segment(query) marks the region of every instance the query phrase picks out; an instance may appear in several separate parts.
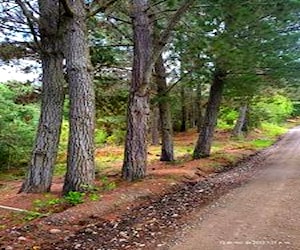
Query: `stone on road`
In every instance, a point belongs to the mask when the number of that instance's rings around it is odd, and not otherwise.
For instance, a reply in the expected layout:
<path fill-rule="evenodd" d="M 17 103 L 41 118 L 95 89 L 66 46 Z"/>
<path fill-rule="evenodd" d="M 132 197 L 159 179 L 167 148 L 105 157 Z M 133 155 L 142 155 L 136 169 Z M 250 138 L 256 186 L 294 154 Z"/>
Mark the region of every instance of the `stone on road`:
<path fill-rule="evenodd" d="M 273 154 L 266 159 L 263 168 L 251 181 L 239 188 L 233 190 L 227 195 L 221 198 L 217 203 L 223 206 L 212 206 L 203 220 L 199 221 L 194 228 L 185 234 L 183 242 L 178 242 L 169 250 L 203 250 L 234 249 L 238 250 L 257 249 L 269 250 L 284 249 L 300 249 L 300 128 L 295 128 L 290 131 L 278 144 Z"/>

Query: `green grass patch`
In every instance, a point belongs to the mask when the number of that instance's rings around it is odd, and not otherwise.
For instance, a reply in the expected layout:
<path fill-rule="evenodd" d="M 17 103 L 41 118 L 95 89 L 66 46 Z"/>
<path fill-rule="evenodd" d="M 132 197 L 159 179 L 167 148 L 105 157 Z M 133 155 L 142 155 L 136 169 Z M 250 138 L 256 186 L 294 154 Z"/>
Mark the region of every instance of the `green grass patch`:
<path fill-rule="evenodd" d="M 219 151 L 225 148 L 225 144 L 223 142 L 217 141 L 213 141 L 212 147 L 211 148 L 211 152 L 214 153 Z"/>
<path fill-rule="evenodd" d="M 272 139 L 254 139 L 256 140 L 252 140 L 250 143 L 251 146 L 255 149 L 261 149 L 266 148 L 270 146 L 274 143 L 274 140 Z"/>
<path fill-rule="evenodd" d="M 0 181 L 9 181 L 20 180 L 24 178 L 26 169 L 22 167 L 18 167 L 20 168 L 12 168 L 8 170 L 0 170 Z M 1 189 L 1 185 L 0 187 Z"/>
<path fill-rule="evenodd" d="M 102 190 L 105 191 L 111 191 L 117 188 L 117 184 L 113 181 L 111 181 L 105 176 L 104 175 L 101 179 L 102 186 Z"/>
<path fill-rule="evenodd" d="M 66 163 L 59 163 L 55 165 L 54 172 L 54 176 L 63 176 L 66 172 Z"/>
<path fill-rule="evenodd" d="M 65 195 L 64 200 L 68 203 L 73 206 L 80 204 L 84 202 L 84 199 L 85 193 L 83 193 L 75 191 L 71 191 L 69 192 Z"/>
<path fill-rule="evenodd" d="M 239 155 L 232 154 L 224 152 L 219 151 L 219 152 L 216 153 L 211 155 L 210 159 L 218 161 L 227 162 L 229 164 L 236 162 L 240 157 Z"/>
<path fill-rule="evenodd" d="M 217 162 L 213 162 L 207 163 L 207 167 L 213 169 L 213 172 L 222 172 L 224 168 L 224 165 L 222 163 L 215 161 Z"/>
<path fill-rule="evenodd" d="M 175 155 L 181 157 L 179 156 L 183 156 L 187 154 L 192 154 L 194 149 L 194 145 L 188 146 L 176 145 L 174 148 L 174 153 Z"/>
<path fill-rule="evenodd" d="M 225 130 L 230 131 L 233 127 L 233 125 L 229 124 L 224 121 L 220 120 L 219 121 L 218 119 L 217 128 L 221 130 Z"/>
<path fill-rule="evenodd" d="M 101 195 L 100 195 L 96 193 L 92 193 L 90 194 L 89 195 L 89 199 L 92 201 L 97 201 L 101 199 Z"/>
<path fill-rule="evenodd" d="M 46 216 L 46 214 L 42 214 L 38 212 L 30 211 L 26 212 L 25 213 L 25 214 L 23 218 L 24 221 L 32 221 L 32 220 Z"/>
<path fill-rule="evenodd" d="M 261 128 L 264 135 L 271 137 L 273 137 L 273 138 L 283 134 L 287 132 L 289 130 L 285 127 L 274 124 L 265 122 L 261 124 Z"/>

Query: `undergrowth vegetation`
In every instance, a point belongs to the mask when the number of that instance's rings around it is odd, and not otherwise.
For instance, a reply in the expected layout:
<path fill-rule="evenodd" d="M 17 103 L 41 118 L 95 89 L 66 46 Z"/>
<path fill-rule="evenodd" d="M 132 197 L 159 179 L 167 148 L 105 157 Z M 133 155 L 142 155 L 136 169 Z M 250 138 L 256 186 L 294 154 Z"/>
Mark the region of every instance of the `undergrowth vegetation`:
<path fill-rule="evenodd" d="M 39 115 L 38 99 L 28 101 L 25 97 L 34 92 L 34 89 L 28 85 L 17 83 L 0 84 L 0 176 L 1 179 L 10 180 L 20 179 L 24 174 L 24 167 L 27 164 L 31 149 Z M 221 152 L 227 148 L 235 148 L 255 150 L 270 146 L 278 136 L 288 131 L 282 123 L 290 116 L 293 111 L 292 103 L 289 98 L 281 94 L 276 93 L 267 97 L 254 96 L 249 104 L 248 119 L 248 130 L 243 137 L 236 138 L 232 138 L 228 141 L 220 140 L 214 140 L 211 152 L 216 153 Z M 99 112 L 103 117 L 97 119 L 95 135 L 96 153 L 96 179 L 102 183 L 101 191 L 116 189 L 116 183 L 108 181 L 107 174 L 117 174 L 122 163 L 123 157 L 123 148 L 118 146 L 124 142 L 125 132 L 125 108 L 123 104 L 125 104 L 126 95 L 122 92 L 120 99 L 123 105 L 115 105 L 116 100 L 107 97 L 108 107 L 105 103 L 100 102 L 102 106 L 99 106 Z M 217 131 L 229 133 L 232 130 L 239 115 L 239 105 L 235 102 L 226 101 L 221 108 L 218 120 Z M 55 176 L 63 176 L 66 171 L 66 153 L 68 141 L 69 126 L 67 119 L 67 114 L 65 114 L 62 128 L 58 158 L 54 173 Z M 191 160 L 191 156 L 193 152 L 196 136 L 193 141 L 183 143 L 175 140 L 175 148 L 174 148 L 176 159 L 175 164 Z M 149 146 L 148 160 L 150 164 L 158 160 L 160 154 L 161 146 Z M 178 103 L 174 103 L 171 110 L 175 121 L 180 121 L 179 107 Z M 82 197 L 76 197 L 77 194 L 72 194 L 68 200 L 72 203 L 75 199 L 74 203 L 79 202 Z M 93 194 L 91 199 L 97 199 L 97 195 Z M 179 125 L 174 121 L 174 130 Z M 235 160 L 226 159 L 231 163 Z M 217 156 L 211 155 L 212 160 Z"/>
<path fill-rule="evenodd" d="M 8 83 L 6 84 L 0 84 L 0 172 L 18 166 L 23 166 L 27 163 L 32 146 L 38 119 L 39 111 L 36 104 L 28 103 L 22 103 L 28 100 L 24 99 L 33 91 L 33 88 L 25 84 L 20 84 L 17 86 L 13 83 Z"/>

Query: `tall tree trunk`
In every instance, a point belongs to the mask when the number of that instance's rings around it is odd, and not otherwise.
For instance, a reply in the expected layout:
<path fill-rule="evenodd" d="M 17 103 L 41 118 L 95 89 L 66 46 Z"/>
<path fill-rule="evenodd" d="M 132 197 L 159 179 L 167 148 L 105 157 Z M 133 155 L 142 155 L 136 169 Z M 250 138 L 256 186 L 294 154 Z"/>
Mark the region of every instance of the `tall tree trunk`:
<path fill-rule="evenodd" d="M 180 132 L 184 132 L 188 129 L 186 127 L 187 119 L 187 115 L 186 102 L 185 98 L 186 94 L 185 91 L 185 87 L 183 86 L 181 86 L 180 96 L 181 104 L 181 121 Z"/>
<path fill-rule="evenodd" d="M 125 144 L 124 159 L 122 171 L 122 177 L 127 180 L 130 181 L 143 178 L 146 174 L 147 162 L 147 145 L 146 141 L 147 135 L 147 125 L 149 113 L 149 89 L 151 71 L 152 67 L 150 62 L 151 58 L 151 50 L 152 46 L 150 24 L 148 13 L 149 4 L 147 0 L 132 0 L 132 16 L 134 40 L 134 52 L 132 76 L 127 115 L 127 131 Z"/>
<path fill-rule="evenodd" d="M 194 89 L 189 88 L 186 93 L 186 99 L 189 101 L 186 103 L 187 111 L 187 122 L 188 120 L 187 126 L 188 124 L 187 129 L 194 128 L 196 124 L 195 106 L 195 94 L 193 90 Z"/>
<path fill-rule="evenodd" d="M 185 0 L 177 10 L 171 17 L 164 30 L 160 34 L 160 41 L 153 46 L 151 36 L 151 29 L 152 23 L 148 12 L 150 8 L 148 0 L 131 0 L 131 4 L 134 42 L 134 52 L 132 78 L 128 105 L 127 122 L 127 132 L 125 144 L 124 160 L 123 164 L 122 173 L 123 178 L 130 181 L 136 180 L 144 177 L 146 173 L 147 163 L 147 146 L 146 142 L 147 128 L 147 123 L 149 112 L 149 85 L 152 68 L 156 60 L 161 53 L 167 43 L 172 31 L 183 15 L 195 0 Z"/>
<path fill-rule="evenodd" d="M 32 153 L 28 172 L 25 180 L 19 192 L 29 192 L 34 193 L 50 191 L 52 180 L 53 170 L 57 154 L 63 114 L 64 90 L 64 83 L 63 60 L 61 35 L 58 29 L 59 25 L 59 19 L 58 0 L 39 0 L 39 6 L 40 16 L 39 29 L 41 37 L 41 49 L 40 54 L 42 65 L 43 76 L 42 81 L 43 85 L 42 89 L 41 106 L 41 110 L 38 128 Z"/>
<path fill-rule="evenodd" d="M 155 73 L 158 92 L 159 97 L 159 109 L 161 121 L 162 144 L 160 161 L 174 161 L 173 136 L 173 132 L 171 115 L 171 111 L 169 103 L 169 96 L 167 91 L 166 72 L 164 65 L 163 59 L 161 53 L 155 64 Z"/>
<path fill-rule="evenodd" d="M 91 72 L 92 68 L 90 60 L 88 42 L 88 35 L 86 21 L 87 15 L 84 0 L 74 0 L 69 2 L 69 6 L 65 6 L 66 23 L 67 27 L 66 36 L 66 44 L 65 48 L 67 69 L 69 84 L 70 110 L 69 119 L 70 127 L 68 147 L 67 166 L 67 172 L 65 178 L 63 190 L 64 194 L 70 191 L 83 191 L 90 186 L 93 185 L 95 168 L 94 159 L 94 133 L 95 111 L 95 98 Z"/>
<path fill-rule="evenodd" d="M 197 159 L 210 156 L 211 146 L 212 142 L 215 128 L 217 122 L 217 118 L 219 109 L 221 103 L 224 86 L 224 81 L 225 75 L 221 70 L 216 69 L 213 82 L 210 89 L 210 94 L 208 102 L 204 120 L 202 128 L 197 141 L 195 149 L 194 148 L 193 159 Z"/>
<path fill-rule="evenodd" d="M 202 124 L 203 124 L 202 106 L 202 91 L 200 82 L 197 86 L 197 90 L 196 103 L 196 113 L 197 119 L 196 117 L 197 132 L 200 133 Z"/>
<path fill-rule="evenodd" d="M 151 145 L 159 145 L 160 143 L 160 119 L 158 103 L 155 101 L 151 102 L 150 100 L 150 127 L 149 132 L 151 136 Z M 156 97 L 157 95 L 157 85 L 154 79 L 155 79 L 155 76 L 153 71 L 152 73 L 150 82 L 151 91 Z"/>
<path fill-rule="evenodd" d="M 151 115 L 151 144 L 154 145 L 159 145 L 160 141 L 160 133 L 159 131 L 160 117 L 158 105 L 155 103 L 152 108 Z"/>
<path fill-rule="evenodd" d="M 232 132 L 232 136 L 238 137 L 242 135 L 244 124 L 245 126 L 246 121 L 247 111 L 248 107 L 247 104 L 245 104 L 239 108 L 239 116 L 234 127 L 234 128 Z"/>

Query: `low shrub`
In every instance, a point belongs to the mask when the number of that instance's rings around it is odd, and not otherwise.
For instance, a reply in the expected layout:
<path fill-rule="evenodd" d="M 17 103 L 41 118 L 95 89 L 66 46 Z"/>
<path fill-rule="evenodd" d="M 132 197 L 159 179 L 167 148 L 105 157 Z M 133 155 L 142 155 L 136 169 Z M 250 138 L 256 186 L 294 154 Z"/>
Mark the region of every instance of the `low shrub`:
<path fill-rule="evenodd" d="M 39 110 L 37 104 L 27 104 L 17 103 L 18 95 L 18 91 L 5 84 L 0 84 L 0 169 L 8 169 L 11 167 L 18 167 L 23 166 L 27 163 L 33 143 L 39 115 Z"/>

